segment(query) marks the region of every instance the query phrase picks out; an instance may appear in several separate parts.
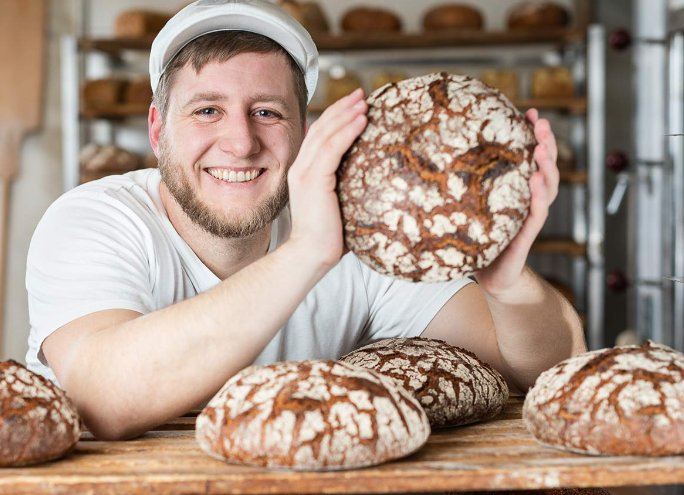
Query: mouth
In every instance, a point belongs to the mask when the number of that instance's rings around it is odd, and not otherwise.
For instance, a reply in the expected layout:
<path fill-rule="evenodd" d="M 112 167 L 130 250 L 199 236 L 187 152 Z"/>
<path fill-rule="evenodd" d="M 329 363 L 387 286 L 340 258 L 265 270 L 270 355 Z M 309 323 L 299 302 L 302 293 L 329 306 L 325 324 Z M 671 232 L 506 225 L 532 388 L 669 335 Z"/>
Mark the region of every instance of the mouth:
<path fill-rule="evenodd" d="M 213 177 L 224 182 L 234 183 L 249 182 L 253 181 L 262 175 L 265 169 L 261 168 L 260 169 L 240 170 L 239 171 L 220 168 L 209 168 L 204 170 Z"/>

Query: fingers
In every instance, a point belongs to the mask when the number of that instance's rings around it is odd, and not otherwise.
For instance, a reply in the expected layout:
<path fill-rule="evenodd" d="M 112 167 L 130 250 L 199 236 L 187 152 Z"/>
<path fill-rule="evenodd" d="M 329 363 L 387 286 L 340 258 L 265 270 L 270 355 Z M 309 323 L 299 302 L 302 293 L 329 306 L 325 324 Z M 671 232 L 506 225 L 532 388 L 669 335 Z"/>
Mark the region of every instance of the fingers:
<path fill-rule="evenodd" d="M 548 204 L 550 205 L 555 199 L 558 193 L 560 174 L 556 162 L 552 158 L 548 149 L 545 144 L 539 144 L 535 147 L 534 154 L 534 158 L 539 168 L 539 172 L 548 190 Z"/>
<path fill-rule="evenodd" d="M 549 191 L 547 187 L 542 173 L 537 171 L 530 180 L 531 194 L 530 212 L 522 228 L 516 237 L 517 245 L 527 253 L 541 230 L 548 216 L 549 208 Z"/>
<path fill-rule="evenodd" d="M 534 125 L 535 136 L 538 142 L 539 143 L 545 145 L 548 150 L 551 160 L 555 163 L 557 159 L 557 146 L 555 137 L 551 129 L 550 122 L 546 119 L 538 119 Z"/>
<path fill-rule="evenodd" d="M 539 115 L 537 109 L 532 108 L 528 110 L 527 109 L 526 116 L 527 120 L 534 126 L 538 120 L 539 119 Z"/>

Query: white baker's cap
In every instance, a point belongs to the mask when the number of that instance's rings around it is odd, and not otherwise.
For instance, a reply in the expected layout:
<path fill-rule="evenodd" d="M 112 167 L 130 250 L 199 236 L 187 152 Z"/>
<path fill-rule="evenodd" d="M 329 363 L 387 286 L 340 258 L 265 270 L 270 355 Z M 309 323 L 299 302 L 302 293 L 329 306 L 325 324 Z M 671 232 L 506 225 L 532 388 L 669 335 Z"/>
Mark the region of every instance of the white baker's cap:
<path fill-rule="evenodd" d="M 171 60 L 190 42 L 203 35 L 218 31 L 239 30 L 260 34 L 273 40 L 283 47 L 292 57 L 304 73 L 309 102 L 312 98 L 318 79 L 318 51 L 310 35 L 299 22 L 281 8 L 265 0 L 198 0 L 181 10 L 166 24 L 153 41 L 150 55 L 149 68 L 152 90 L 156 92 L 159 81 Z"/>

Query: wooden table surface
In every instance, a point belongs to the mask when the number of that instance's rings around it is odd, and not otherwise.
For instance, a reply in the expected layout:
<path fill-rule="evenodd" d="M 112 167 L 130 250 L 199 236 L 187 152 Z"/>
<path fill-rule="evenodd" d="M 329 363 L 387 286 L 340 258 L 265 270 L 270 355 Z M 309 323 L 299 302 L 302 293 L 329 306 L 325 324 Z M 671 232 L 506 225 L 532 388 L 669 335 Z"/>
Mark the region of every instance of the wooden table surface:
<path fill-rule="evenodd" d="M 33 467 L 0 469 L 0 494 L 156 494 L 191 494 L 368 493 L 526 489 L 567 486 L 640 486 L 684 483 L 684 456 L 656 457 L 598 457 L 573 454 L 540 445 L 528 434 L 521 420 L 522 398 L 512 398 L 504 412 L 495 420 L 468 426 L 434 431 L 425 446 L 412 456 L 372 468 L 333 472 L 298 472 L 261 469 L 227 464 L 209 457 L 198 448 L 194 438 L 194 416 L 180 418 L 138 439 L 124 442 L 100 442 L 85 433 L 74 451 L 63 459 Z"/>

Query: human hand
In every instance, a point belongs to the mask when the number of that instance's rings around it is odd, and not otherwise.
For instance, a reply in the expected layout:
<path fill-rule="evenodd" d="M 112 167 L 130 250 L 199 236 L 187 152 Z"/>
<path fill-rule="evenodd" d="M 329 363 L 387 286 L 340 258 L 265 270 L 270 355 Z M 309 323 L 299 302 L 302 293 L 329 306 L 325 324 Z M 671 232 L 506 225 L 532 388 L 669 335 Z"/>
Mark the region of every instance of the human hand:
<path fill-rule="evenodd" d="M 480 286 L 489 296 L 505 301 L 515 294 L 517 282 L 522 275 L 529 252 L 534 241 L 541 230 L 548 216 L 549 208 L 557 196 L 559 181 L 559 171 L 557 165 L 557 147 L 555 138 L 547 119 L 540 119 L 536 109 L 530 109 L 526 114 L 527 119 L 534 125 L 534 132 L 538 143 L 534 151 L 534 158 L 538 166 L 539 170 L 533 174 L 530 180 L 531 194 L 531 203 L 529 215 L 520 231 L 507 247 L 492 264 L 474 275 Z"/>
<path fill-rule="evenodd" d="M 366 113 L 368 108 L 361 88 L 342 98 L 325 110 L 308 131 L 297 157 L 288 174 L 288 178 L 292 227 L 290 240 L 310 252 L 311 256 L 323 265 L 330 267 L 339 261 L 343 252 L 343 232 L 340 209 L 336 189 L 336 172 L 343 155 L 365 128 L 367 121 Z"/>

